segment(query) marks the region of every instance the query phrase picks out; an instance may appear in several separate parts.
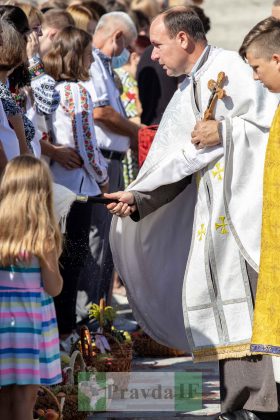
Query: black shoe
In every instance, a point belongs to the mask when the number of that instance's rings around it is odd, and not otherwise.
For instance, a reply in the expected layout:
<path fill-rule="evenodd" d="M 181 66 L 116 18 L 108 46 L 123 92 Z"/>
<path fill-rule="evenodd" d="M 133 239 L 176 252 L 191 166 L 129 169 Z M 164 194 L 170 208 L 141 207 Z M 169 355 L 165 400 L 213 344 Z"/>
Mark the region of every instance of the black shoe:
<path fill-rule="evenodd" d="M 243 409 L 241 410 L 235 411 L 222 414 L 215 419 L 218 420 L 260 420 L 260 418 L 258 417 L 253 413 L 247 410 Z"/>

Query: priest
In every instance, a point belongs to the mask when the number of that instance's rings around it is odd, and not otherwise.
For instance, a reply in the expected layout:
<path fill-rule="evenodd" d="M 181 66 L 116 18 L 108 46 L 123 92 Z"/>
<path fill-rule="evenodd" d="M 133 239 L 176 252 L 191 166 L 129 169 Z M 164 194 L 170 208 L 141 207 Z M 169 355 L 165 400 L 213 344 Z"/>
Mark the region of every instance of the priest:
<path fill-rule="evenodd" d="M 130 304 L 137 321 L 150 336 L 165 345 L 191 351 L 195 362 L 219 360 L 220 369 L 222 414 L 218 418 L 227 420 L 278 418 L 278 399 L 270 356 L 253 354 L 251 344 L 257 277 L 259 268 L 263 167 L 270 124 L 278 99 L 253 80 L 251 68 L 234 52 L 226 51 L 208 44 L 200 20 L 194 13 L 183 7 L 175 7 L 164 12 L 153 20 L 150 30 L 150 38 L 153 45 L 152 58 L 160 64 L 169 76 L 187 75 L 168 105 L 147 158 L 137 178 L 126 191 L 109 194 L 108 197 L 117 199 L 118 203 L 106 206 L 117 217 L 113 218 L 111 230 L 111 246 L 116 268 L 126 285 Z"/>

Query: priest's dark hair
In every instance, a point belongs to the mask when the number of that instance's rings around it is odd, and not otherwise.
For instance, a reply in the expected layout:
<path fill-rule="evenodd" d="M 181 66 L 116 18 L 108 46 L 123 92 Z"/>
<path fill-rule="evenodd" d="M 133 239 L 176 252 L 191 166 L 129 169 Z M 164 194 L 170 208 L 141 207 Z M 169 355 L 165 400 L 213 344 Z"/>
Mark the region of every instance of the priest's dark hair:
<path fill-rule="evenodd" d="M 196 41 L 206 41 L 206 37 L 203 25 L 201 20 L 195 11 L 187 7 L 182 6 L 178 6 L 169 9 L 163 13 L 163 18 L 164 24 L 168 31 L 170 38 L 175 38 L 177 34 L 181 31 L 186 33 Z"/>
<path fill-rule="evenodd" d="M 273 17 L 269 17 L 261 21 L 254 26 L 248 33 L 245 37 L 239 51 L 240 56 L 245 60 L 247 52 L 249 48 L 254 48 L 254 55 L 259 58 L 260 56 L 268 60 L 271 58 L 274 53 L 280 53 L 280 20 Z"/>

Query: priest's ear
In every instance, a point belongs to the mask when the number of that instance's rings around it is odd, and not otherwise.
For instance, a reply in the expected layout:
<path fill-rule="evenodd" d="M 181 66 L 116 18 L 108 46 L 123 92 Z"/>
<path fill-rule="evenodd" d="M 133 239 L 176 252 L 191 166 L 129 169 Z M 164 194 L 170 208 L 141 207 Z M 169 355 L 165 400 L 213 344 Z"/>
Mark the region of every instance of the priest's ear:
<path fill-rule="evenodd" d="M 187 33 L 183 31 L 179 31 L 177 35 L 176 36 L 176 40 L 179 45 L 184 49 L 187 50 L 189 47 L 190 42 L 191 38 L 190 37 Z"/>

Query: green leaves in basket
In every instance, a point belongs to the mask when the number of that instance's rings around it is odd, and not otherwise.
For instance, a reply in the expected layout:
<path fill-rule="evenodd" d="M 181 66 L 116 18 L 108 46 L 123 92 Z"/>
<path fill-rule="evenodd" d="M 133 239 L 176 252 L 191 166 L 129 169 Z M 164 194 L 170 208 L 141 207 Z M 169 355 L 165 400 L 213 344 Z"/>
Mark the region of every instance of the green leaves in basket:
<path fill-rule="evenodd" d="M 95 318 L 98 322 L 100 326 L 103 326 L 103 322 L 105 324 L 104 325 L 112 323 L 116 317 L 116 310 L 111 306 L 106 306 L 104 309 L 103 314 L 100 307 L 100 306 L 96 304 L 92 304 L 89 309 L 89 317 L 91 318 Z"/>

